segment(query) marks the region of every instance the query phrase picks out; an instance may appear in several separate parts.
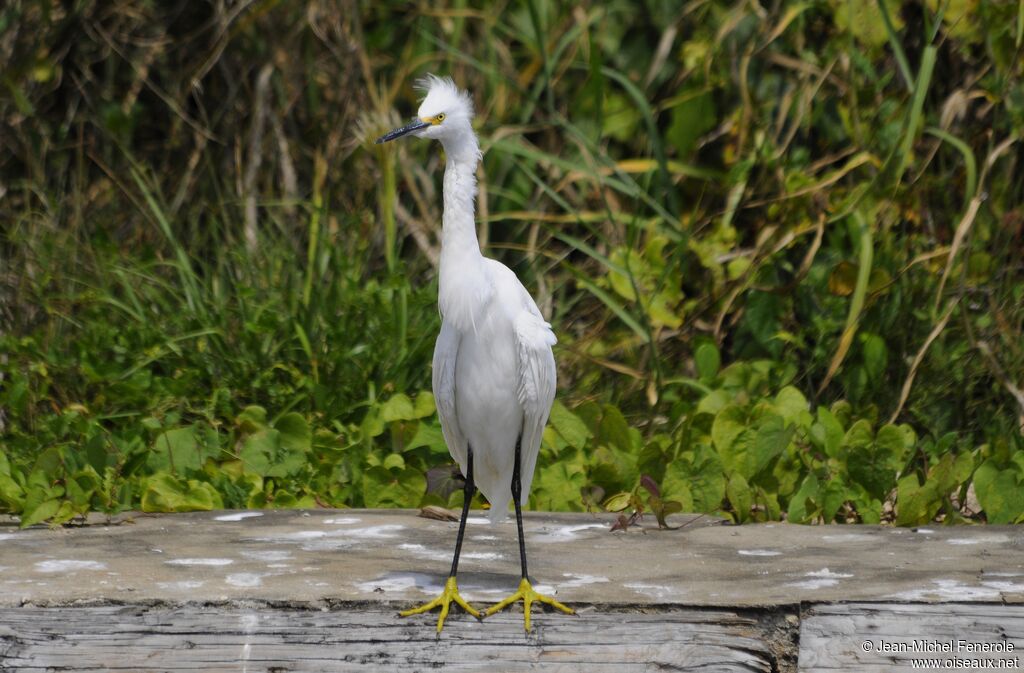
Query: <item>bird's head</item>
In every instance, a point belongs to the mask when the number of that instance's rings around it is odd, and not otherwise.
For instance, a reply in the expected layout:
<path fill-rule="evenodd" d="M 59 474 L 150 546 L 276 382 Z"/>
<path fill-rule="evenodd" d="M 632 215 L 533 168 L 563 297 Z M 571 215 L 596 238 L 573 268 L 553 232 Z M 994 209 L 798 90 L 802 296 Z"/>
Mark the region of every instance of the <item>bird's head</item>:
<path fill-rule="evenodd" d="M 458 139 L 472 133 L 473 104 L 468 92 L 458 88 L 451 78 L 429 75 L 417 81 L 417 88 L 426 94 L 415 117 L 409 125 L 393 130 L 376 140 L 378 144 L 409 135 L 445 141 Z"/>

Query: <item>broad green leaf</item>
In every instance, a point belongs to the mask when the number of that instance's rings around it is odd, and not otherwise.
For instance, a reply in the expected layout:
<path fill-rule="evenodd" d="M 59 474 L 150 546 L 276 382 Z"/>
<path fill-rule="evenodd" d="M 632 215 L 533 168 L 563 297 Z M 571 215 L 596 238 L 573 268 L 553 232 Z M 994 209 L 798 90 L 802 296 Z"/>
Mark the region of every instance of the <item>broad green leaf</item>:
<path fill-rule="evenodd" d="M 0 473 L 0 503 L 4 503 L 4 509 L 10 512 L 20 512 L 24 506 L 25 499 L 25 495 L 24 491 L 18 483 L 8 474 Z"/>
<path fill-rule="evenodd" d="M 620 410 L 613 405 L 607 404 L 602 407 L 602 415 L 599 428 L 600 440 L 626 452 L 632 452 L 635 448 L 633 443 L 629 425 Z"/>
<path fill-rule="evenodd" d="M 672 462 L 666 468 L 661 484 L 663 497 L 672 500 L 680 502 L 683 511 L 705 511 L 695 507 L 691 487 L 693 480 L 689 469 L 692 465 L 681 459 Z M 721 501 L 720 496 L 714 509 L 719 509 Z M 724 477 L 723 479 L 723 492 L 724 490 Z"/>
<path fill-rule="evenodd" d="M 142 511 L 152 512 L 206 511 L 223 508 L 223 502 L 220 495 L 210 483 L 196 480 L 182 480 L 168 473 L 159 473 L 146 478 L 143 482 L 141 503 Z"/>
<path fill-rule="evenodd" d="M 894 471 L 902 467 L 906 460 L 908 452 L 912 447 L 912 443 L 908 443 L 908 438 L 905 432 L 895 425 L 887 424 L 880 428 L 875 439 L 875 444 L 878 450 L 885 456 L 886 464 Z"/>
<path fill-rule="evenodd" d="M 790 500 L 787 512 L 787 521 L 794 523 L 806 523 L 812 520 L 818 512 L 817 501 L 819 489 L 819 483 L 815 474 L 811 471 L 805 478 L 800 487 Z"/>
<path fill-rule="evenodd" d="M 742 523 L 750 519 L 753 496 L 749 485 L 742 475 L 734 474 L 730 476 L 726 489 L 726 495 L 728 498 L 737 523 Z"/>
<path fill-rule="evenodd" d="M 868 447 L 873 443 L 874 437 L 872 430 L 871 425 L 868 421 L 862 419 L 855 422 L 846 433 L 843 439 L 843 445 L 847 448 L 855 448 Z"/>
<path fill-rule="evenodd" d="M 667 133 L 667 139 L 675 148 L 679 157 L 685 159 L 693 149 L 698 139 L 715 126 L 718 122 L 713 99 L 709 91 L 697 91 L 683 92 L 683 99 L 681 103 L 672 108 L 670 124 Z"/>
<path fill-rule="evenodd" d="M 418 506 L 426 491 L 426 476 L 420 471 L 410 467 L 399 471 L 392 471 L 383 466 L 376 466 L 364 471 L 362 479 L 362 492 L 365 506 L 370 508 L 389 507 L 401 507 L 406 508 Z"/>
<path fill-rule="evenodd" d="M 705 342 L 698 347 L 694 354 L 695 363 L 699 378 L 704 382 L 709 382 L 714 379 L 718 372 L 721 364 L 721 360 L 719 352 L 716 346 L 710 342 Z"/>
<path fill-rule="evenodd" d="M 529 500 L 531 508 L 541 510 L 581 511 L 583 507 L 580 489 L 586 485 L 586 475 L 581 465 L 574 461 L 561 461 L 538 471 L 534 480 Z"/>
<path fill-rule="evenodd" d="M 295 451 L 309 451 L 312 444 L 312 433 L 306 420 L 299 413 L 290 412 L 285 414 L 274 424 L 274 428 L 279 432 L 279 441 L 283 448 Z"/>
<path fill-rule="evenodd" d="M 219 452 L 219 441 L 215 430 L 205 423 L 199 423 L 195 425 L 168 430 L 159 435 L 156 439 L 146 461 L 147 468 L 152 472 L 167 471 L 174 473 L 200 469 L 207 458 L 216 456 Z"/>
<path fill-rule="evenodd" d="M 420 422 L 417 426 L 416 431 L 412 438 L 404 447 L 404 451 L 410 451 L 417 448 L 424 447 L 429 448 L 432 453 L 444 455 L 449 453 L 446 442 L 443 435 L 442 429 L 438 426 L 424 422 Z"/>
<path fill-rule="evenodd" d="M 568 410 L 557 398 L 553 405 L 550 416 L 550 423 L 565 441 L 574 448 L 582 448 L 592 435 L 590 431 L 580 418 Z"/>
<path fill-rule="evenodd" d="M 985 513 L 988 522 L 992 524 L 1005 524 L 1014 523 L 1024 512 L 1024 487 L 1021 483 L 1019 470 L 1002 468 L 990 459 L 982 464 L 975 472 L 973 481 L 977 497 Z"/>
<path fill-rule="evenodd" d="M 632 492 L 620 492 L 606 499 L 602 505 L 605 510 L 609 512 L 617 512 L 622 511 L 627 508 L 632 497 Z"/>
<path fill-rule="evenodd" d="M 242 433 L 248 434 L 253 433 L 266 428 L 268 424 L 266 409 L 260 406 L 252 405 L 245 408 L 238 416 L 236 420 L 236 424 Z"/>
<path fill-rule="evenodd" d="M 801 391 L 792 386 L 784 386 L 775 397 L 775 409 L 780 414 L 787 424 L 793 424 L 802 428 L 809 428 L 813 422 L 813 418 L 810 413 L 808 403 Z"/>
<path fill-rule="evenodd" d="M 257 432 L 245 438 L 240 454 L 240 458 L 246 470 L 261 476 L 267 476 L 271 467 L 274 458 L 280 449 L 279 432 L 275 429 L 266 429 Z"/>
<path fill-rule="evenodd" d="M 403 393 L 397 393 L 380 405 L 380 417 L 383 422 L 388 423 L 395 421 L 408 420 L 413 420 L 417 418 L 416 411 L 411 399 Z"/>
<path fill-rule="evenodd" d="M 842 427 L 831 412 L 823 406 L 818 406 L 817 411 L 817 421 L 811 426 L 810 435 L 811 441 L 826 454 L 831 457 L 837 457 L 844 438 L 844 432 Z"/>
<path fill-rule="evenodd" d="M 61 506 L 61 499 L 57 498 L 53 498 L 36 503 L 27 503 L 22 515 L 20 526 L 24 528 L 37 524 L 52 518 L 57 514 Z"/>
<path fill-rule="evenodd" d="M 864 365 L 869 377 L 873 380 L 881 380 L 885 372 L 888 361 L 888 353 L 885 342 L 882 338 L 876 335 L 864 333 L 862 335 Z"/>
<path fill-rule="evenodd" d="M 392 453 L 385 457 L 382 464 L 385 469 L 392 470 L 404 470 L 406 465 L 404 458 L 400 455 L 402 454 Z"/>
<path fill-rule="evenodd" d="M 429 391 L 421 391 L 416 397 L 413 412 L 417 418 L 425 418 L 433 415 L 436 411 L 436 405 L 434 395 Z"/>
<path fill-rule="evenodd" d="M 701 399 L 697 407 L 697 414 L 705 414 L 718 415 L 729 403 L 732 397 L 724 390 L 716 389 L 705 395 Z"/>
<path fill-rule="evenodd" d="M 748 416 L 746 410 L 737 405 L 729 405 L 722 409 L 716 416 L 712 426 L 711 435 L 715 447 L 723 457 L 730 454 L 732 444 L 748 425 Z"/>

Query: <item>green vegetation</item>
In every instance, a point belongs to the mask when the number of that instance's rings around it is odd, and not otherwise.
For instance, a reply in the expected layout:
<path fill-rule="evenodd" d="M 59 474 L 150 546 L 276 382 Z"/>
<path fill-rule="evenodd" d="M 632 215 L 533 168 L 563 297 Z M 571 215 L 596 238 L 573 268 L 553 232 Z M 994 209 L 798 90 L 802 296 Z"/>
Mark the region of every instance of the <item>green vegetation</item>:
<path fill-rule="evenodd" d="M 412 80 L 427 71 L 452 75 L 475 96 L 484 151 L 479 218 L 485 250 L 515 268 L 556 327 L 560 385 L 530 498 L 534 509 L 690 510 L 725 514 L 737 521 L 856 522 L 1015 522 L 1024 519 L 1024 154 L 1024 3 L 991 0 L 739 2 L 466 3 L 280 2 L 229 3 L 13 0 L 0 9 L 0 510 L 21 515 L 23 524 L 67 521 L 88 511 L 269 507 L 458 505 L 461 499 L 429 394 L 430 358 L 439 323 L 435 300 L 442 157 L 424 142 L 374 147 L 371 139 L 416 109 Z"/>

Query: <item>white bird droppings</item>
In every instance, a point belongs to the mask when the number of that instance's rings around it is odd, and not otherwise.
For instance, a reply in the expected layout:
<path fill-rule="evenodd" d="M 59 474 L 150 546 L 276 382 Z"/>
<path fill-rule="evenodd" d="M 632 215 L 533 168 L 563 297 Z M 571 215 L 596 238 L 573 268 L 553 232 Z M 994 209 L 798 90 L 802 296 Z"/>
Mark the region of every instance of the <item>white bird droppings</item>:
<path fill-rule="evenodd" d="M 757 549 L 751 550 L 738 550 L 738 554 L 745 556 L 768 557 L 781 555 L 781 552 L 773 550 Z"/>
<path fill-rule="evenodd" d="M 283 550 L 249 550 L 241 552 L 243 556 L 259 561 L 272 562 L 278 562 L 292 559 L 291 552 Z"/>
<path fill-rule="evenodd" d="M 443 588 L 434 576 L 421 573 L 390 573 L 372 581 L 354 584 L 362 592 L 400 592 L 412 589 L 416 589 L 424 593 L 431 594 L 439 593 Z"/>
<path fill-rule="evenodd" d="M 564 542 L 576 539 L 581 531 L 598 528 L 603 529 L 607 528 L 606 524 L 599 523 L 578 525 L 560 526 L 533 536 L 534 540 L 540 542 Z"/>
<path fill-rule="evenodd" d="M 105 570 L 108 566 L 102 562 L 87 560 L 49 560 L 37 562 L 35 566 L 36 571 L 46 573 L 69 572 L 74 572 L 82 570 Z"/>
<path fill-rule="evenodd" d="M 837 585 L 838 583 L 838 579 L 820 578 L 817 578 L 787 583 L 786 582 L 783 586 L 803 589 L 814 590 L 830 587 Z"/>
<path fill-rule="evenodd" d="M 165 561 L 168 565 L 196 566 L 224 566 L 232 564 L 234 561 L 231 559 L 217 558 L 184 558 Z"/>
<path fill-rule="evenodd" d="M 963 601 L 984 600 L 992 600 L 998 598 L 1001 590 L 990 586 L 969 586 L 958 580 L 952 579 L 936 579 L 931 581 L 934 586 L 900 592 L 892 595 L 888 599 L 895 600 L 920 601 L 929 600 Z"/>
<path fill-rule="evenodd" d="M 262 585 L 262 580 L 260 575 L 252 573 L 236 573 L 228 575 L 225 579 L 225 583 L 238 587 L 254 587 Z"/>
<path fill-rule="evenodd" d="M 948 544 L 957 545 L 997 544 L 1009 542 L 1009 538 L 1004 535 L 990 535 L 971 538 L 955 538 L 947 540 Z"/>
<path fill-rule="evenodd" d="M 829 542 L 862 542 L 869 541 L 874 539 L 871 535 L 851 533 L 846 533 L 842 534 L 828 534 L 822 536 L 822 540 Z"/>
<path fill-rule="evenodd" d="M 235 512 L 237 513 L 228 514 L 215 517 L 213 520 L 227 522 L 236 522 L 248 518 L 264 516 L 262 512 Z"/>
<path fill-rule="evenodd" d="M 636 592 L 659 600 L 680 598 L 683 592 L 676 588 L 663 585 L 659 585 L 636 582 L 624 583 L 623 586 L 632 589 Z"/>
<path fill-rule="evenodd" d="M 323 524 L 340 525 L 345 525 L 359 523 L 361 522 L 361 519 L 354 517 L 341 517 L 337 518 L 332 518 L 324 519 Z"/>
<path fill-rule="evenodd" d="M 184 580 L 186 581 L 168 582 L 158 582 L 157 586 L 162 589 L 167 590 L 179 590 L 183 591 L 199 589 L 204 585 L 204 581 L 192 580 Z"/>
<path fill-rule="evenodd" d="M 577 587 L 589 584 L 600 583 L 606 583 L 610 581 L 607 577 L 585 574 L 563 573 L 563 577 L 572 578 L 567 581 L 560 583 L 561 588 L 573 587 Z"/>
<path fill-rule="evenodd" d="M 854 577 L 854 575 L 849 573 L 835 572 L 826 567 L 821 569 L 822 570 L 808 572 L 805 576 L 809 577 L 822 578 L 841 579 Z"/>

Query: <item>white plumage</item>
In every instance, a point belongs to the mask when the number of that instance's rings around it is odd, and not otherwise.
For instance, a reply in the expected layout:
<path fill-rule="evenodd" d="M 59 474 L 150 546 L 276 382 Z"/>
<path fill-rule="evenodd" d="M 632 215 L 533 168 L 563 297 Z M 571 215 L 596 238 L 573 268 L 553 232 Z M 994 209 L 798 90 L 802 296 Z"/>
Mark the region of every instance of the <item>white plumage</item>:
<path fill-rule="evenodd" d="M 491 504 L 491 521 L 500 521 L 507 516 L 509 501 L 518 494 L 520 505 L 527 501 L 543 431 L 555 395 L 556 369 L 551 347 L 556 341 L 549 324 L 545 322 L 534 300 L 508 267 L 481 254 L 474 223 L 475 171 L 482 155 L 471 123 L 473 112 L 470 98 L 450 80 L 429 76 L 420 83 L 427 93 L 413 122 L 383 135 L 378 144 L 410 134 L 440 140 L 445 148 L 444 202 L 439 294 L 442 327 L 436 343 L 433 362 L 433 389 L 447 446 L 467 477 L 464 502 L 450 574 L 440 597 L 399 614 L 411 617 L 440 607 L 437 629 L 440 634 L 452 602 L 479 619 L 496 613 L 514 603 L 522 601 L 525 630 L 530 631 L 532 603 L 544 603 L 571 615 L 574 610 L 536 591 L 529 582 L 521 507 L 515 507 L 522 576 L 518 590 L 481 614 L 459 595 L 456 574 L 475 482 Z M 516 471 L 517 440 L 519 444 L 520 469 Z M 515 494 L 517 476 L 520 490 Z"/>
<path fill-rule="evenodd" d="M 524 286 L 507 266 L 481 255 L 474 222 L 475 174 L 481 153 L 471 123 L 473 114 L 471 100 L 448 79 L 430 77 L 423 83 L 428 91 L 417 115 L 422 121 L 444 114 L 444 121 L 413 132 L 420 136 L 440 140 L 445 149 L 444 204 L 439 296 L 442 325 L 433 357 L 433 389 L 446 442 L 451 453 L 466 473 L 467 445 L 472 446 L 474 457 L 474 480 L 491 505 L 491 521 L 504 520 L 512 496 L 510 488 L 516 439 L 521 436 L 522 505 L 527 501 L 543 430 L 555 395 L 556 369 L 551 347 L 557 340 Z"/>

